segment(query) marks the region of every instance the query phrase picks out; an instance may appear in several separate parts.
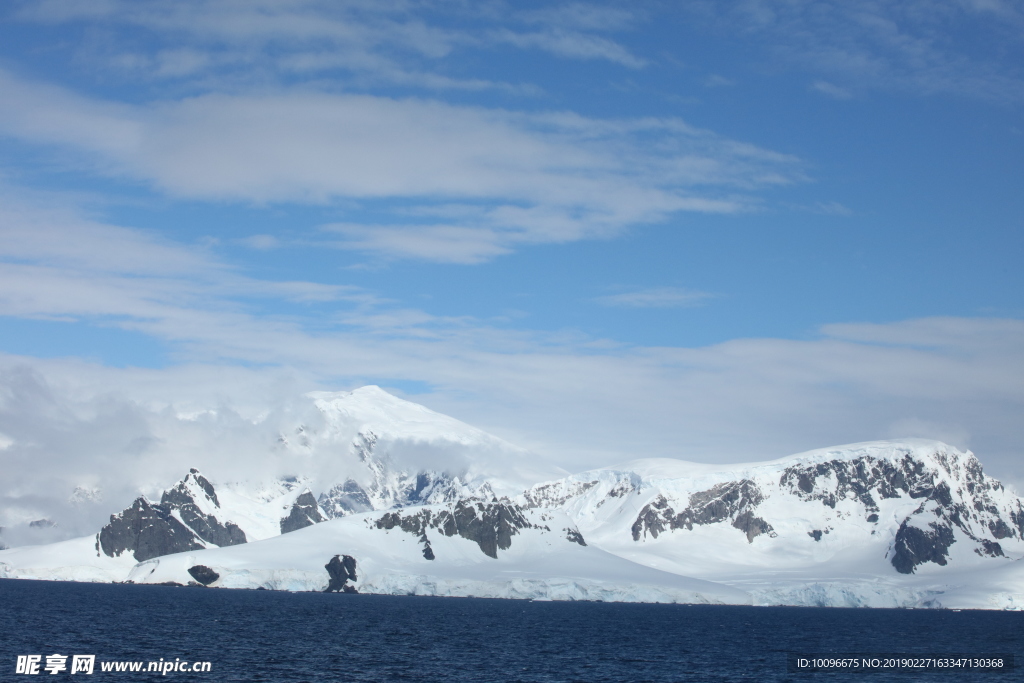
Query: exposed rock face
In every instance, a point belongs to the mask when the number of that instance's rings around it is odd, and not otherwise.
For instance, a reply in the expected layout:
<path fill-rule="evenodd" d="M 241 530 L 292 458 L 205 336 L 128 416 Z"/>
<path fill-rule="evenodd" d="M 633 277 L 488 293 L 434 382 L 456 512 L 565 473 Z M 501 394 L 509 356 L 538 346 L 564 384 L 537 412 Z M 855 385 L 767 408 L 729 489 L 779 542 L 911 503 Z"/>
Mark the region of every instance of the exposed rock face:
<path fill-rule="evenodd" d="M 354 593 L 358 592 L 355 587 L 347 584 L 348 580 L 357 581 L 356 567 L 358 562 L 352 557 L 348 555 L 340 556 L 336 555 L 324 566 L 329 575 L 329 584 L 324 592 L 341 592 Z"/>
<path fill-rule="evenodd" d="M 667 529 L 693 529 L 694 525 L 707 525 L 727 521 L 746 535 L 748 543 L 761 534 L 774 535 L 774 530 L 766 521 L 756 516 L 753 511 L 764 499 L 762 492 L 753 481 L 745 479 L 740 481 L 726 482 L 690 495 L 688 507 L 677 514 L 665 495 L 660 495 L 641 510 L 631 529 L 634 541 L 638 541 L 649 533 L 654 538 Z"/>
<path fill-rule="evenodd" d="M 306 490 L 294 502 L 288 516 L 282 519 L 280 523 L 281 533 L 287 533 L 325 521 L 325 517 L 321 514 L 316 501 L 310 491 Z"/>
<path fill-rule="evenodd" d="M 171 510 L 177 510 L 183 522 L 200 538 L 210 544 L 218 546 L 227 546 L 245 543 L 247 539 L 243 531 L 231 521 L 221 524 L 213 514 L 203 514 L 195 495 L 200 492 L 215 507 L 219 508 L 220 504 L 212 484 L 195 469 L 191 469 L 189 476 L 173 488 L 162 493 L 160 505 Z"/>
<path fill-rule="evenodd" d="M 220 507 L 212 484 L 193 468 L 188 475 L 172 489 L 164 492 L 158 505 L 142 497 L 136 499 L 130 507 L 110 518 L 110 522 L 100 530 L 98 542 L 101 551 L 111 557 L 130 551 L 136 560 L 141 561 L 173 553 L 201 549 L 211 546 L 224 546 L 246 543 L 245 533 L 230 521 L 222 524 L 211 511 Z"/>
<path fill-rule="evenodd" d="M 112 515 L 109 523 L 100 530 L 99 542 L 102 552 L 110 557 L 118 556 L 129 551 L 138 562 L 168 554 L 204 548 L 197 535 L 171 514 L 170 510 L 162 506 L 149 503 L 144 497 L 140 497 L 127 509 L 116 515 Z"/>
<path fill-rule="evenodd" d="M 894 545 L 894 551 L 891 562 L 898 572 L 906 574 L 914 573 L 917 566 L 926 562 L 934 562 L 942 566 L 947 565 L 948 549 L 955 541 L 952 530 L 949 526 L 932 522 L 927 530 L 908 525 L 908 520 L 902 523 L 897 533 Z"/>
<path fill-rule="evenodd" d="M 424 546 L 424 558 L 433 559 L 433 553 L 426 532 L 431 529 L 449 537 L 457 535 L 477 543 L 483 553 L 497 560 L 497 550 L 506 550 L 511 547 L 512 536 L 518 534 L 520 529 L 534 527 L 524 516 L 524 510 L 514 503 L 493 501 L 489 503 L 469 500 L 459 500 L 453 508 L 436 511 L 423 509 L 413 515 L 405 515 L 400 511 L 386 513 L 375 521 L 376 528 L 388 530 L 396 528 L 419 537 Z"/>
<path fill-rule="evenodd" d="M 219 574 L 210 568 L 204 565 L 196 565 L 188 568 L 188 573 L 199 583 L 207 587 L 218 579 L 219 579 Z"/>
<path fill-rule="evenodd" d="M 817 500 L 834 509 L 838 501 L 847 498 L 855 498 L 861 502 L 869 514 L 878 513 L 877 499 L 898 498 L 905 494 L 913 498 L 932 498 L 938 496 L 948 500 L 949 492 L 948 487 L 943 490 L 933 471 L 926 467 L 925 463 L 908 455 L 896 464 L 888 460 L 867 457 L 850 460 L 835 460 L 813 465 L 797 465 L 787 468 L 781 475 L 780 486 L 802 500 Z"/>

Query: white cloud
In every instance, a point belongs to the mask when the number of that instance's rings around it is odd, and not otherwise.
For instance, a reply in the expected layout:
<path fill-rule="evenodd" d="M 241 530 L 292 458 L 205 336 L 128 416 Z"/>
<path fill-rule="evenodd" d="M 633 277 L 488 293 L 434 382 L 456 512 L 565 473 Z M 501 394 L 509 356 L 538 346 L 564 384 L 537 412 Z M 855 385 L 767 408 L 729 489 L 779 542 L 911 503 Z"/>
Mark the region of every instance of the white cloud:
<path fill-rule="evenodd" d="M 804 180 L 798 159 L 690 127 L 676 119 L 597 120 L 563 112 L 531 114 L 454 105 L 431 100 L 328 94 L 299 89 L 259 95 L 210 95 L 148 105 L 126 105 L 93 100 L 55 87 L 26 82 L 0 70 L 0 86 L 11 96 L 0 101 L 0 131 L 25 140 L 73 151 L 100 173 L 147 182 L 173 197 L 212 200 L 325 203 L 341 199 L 372 201 L 397 198 L 426 214 L 434 204 L 475 202 L 476 217 L 452 225 L 365 227 L 350 235 L 352 247 L 451 262 L 476 262 L 505 252 L 517 244 L 560 242 L 614 235 L 629 225 L 659 221 L 682 211 L 725 213 L 747 210 L 762 189 Z"/>
<path fill-rule="evenodd" d="M 240 243 L 253 249 L 265 251 L 275 249 L 281 246 L 280 240 L 276 236 L 265 234 L 257 234 L 239 239 Z"/>
<path fill-rule="evenodd" d="M 443 263 L 466 264 L 477 264 L 510 252 L 514 236 L 493 230 L 452 225 L 389 226 L 374 225 L 333 224 L 322 227 L 324 231 L 338 234 L 343 240 L 331 244 L 340 248 L 366 252 L 394 258 L 413 258 Z"/>
<path fill-rule="evenodd" d="M 170 243 L 139 231 L 82 220 L 68 210 L 39 208 L 5 199 L 0 218 L 9 239 L 0 243 L 0 315 L 74 321 L 133 330 L 166 344 L 178 365 L 162 370 L 114 369 L 75 362 L 6 357 L 3 367 L 27 366 L 67 388 L 60 391 L 85 398 L 116 390 L 153 410 L 172 403 L 207 409 L 223 403 L 246 415 L 269 410 L 276 399 L 268 387 L 349 388 L 363 383 L 416 382 L 433 389 L 418 399 L 513 441 L 542 451 L 570 470 L 646 454 L 703 460 L 757 460 L 825 445 L 891 436 L 896 425 L 926 425 L 940 436 L 964 434 L 999 474 L 1024 478 L 1018 447 L 1024 435 L 1024 320 L 931 318 L 886 324 L 848 323 L 825 326 L 816 340 L 740 339 L 700 348 L 642 348 L 576 334 L 544 333 L 467 317 L 443 318 L 393 304 L 359 288 L 257 279 L 243 275 L 201 247 Z M 667 289 L 633 292 L 632 305 L 693 302 L 693 292 Z M 21 444 L 16 421 L 0 424 L 0 432 Z M 280 301 L 294 301 L 286 316 L 272 313 Z M 466 207 L 446 206 L 437 210 L 455 215 Z M 305 311 L 302 301 L 321 302 L 317 309 Z"/>
<path fill-rule="evenodd" d="M 673 287 L 658 287 L 656 288 L 640 289 L 599 297 L 595 301 L 607 306 L 635 308 L 667 308 L 700 306 L 715 295 L 709 293 Z"/>

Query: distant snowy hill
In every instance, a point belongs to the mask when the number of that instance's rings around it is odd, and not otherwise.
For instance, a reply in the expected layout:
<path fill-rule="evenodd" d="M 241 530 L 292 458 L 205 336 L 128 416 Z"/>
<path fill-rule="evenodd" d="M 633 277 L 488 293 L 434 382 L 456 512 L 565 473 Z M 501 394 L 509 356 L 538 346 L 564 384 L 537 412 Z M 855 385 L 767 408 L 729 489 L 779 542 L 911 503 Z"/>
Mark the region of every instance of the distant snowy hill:
<path fill-rule="evenodd" d="M 569 476 L 547 467 L 528 453 L 461 422 L 370 387 L 351 392 L 310 394 L 321 420 L 292 427 L 277 440 L 293 475 L 254 479 L 241 463 L 237 475 L 217 482 L 194 468 L 157 498 L 140 497 L 88 537 L 42 546 L 23 546 L 0 551 L 0 577 L 209 585 L 223 587 L 564 599 L 856 606 L 1024 608 L 1024 503 L 985 472 L 975 456 L 938 442 L 918 440 L 864 443 L 813 451 L 767 463 L 715 466 L 666 459 L 637 461 Z"/>

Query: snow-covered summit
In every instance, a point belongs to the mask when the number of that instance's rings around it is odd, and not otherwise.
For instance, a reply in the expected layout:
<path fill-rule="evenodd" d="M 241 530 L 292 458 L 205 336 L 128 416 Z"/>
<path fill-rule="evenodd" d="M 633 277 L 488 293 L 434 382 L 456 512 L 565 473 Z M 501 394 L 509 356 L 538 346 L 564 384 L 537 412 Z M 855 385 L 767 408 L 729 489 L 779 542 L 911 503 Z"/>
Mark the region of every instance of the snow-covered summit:
<path fill-rule="evenodd" d="M 311 392 L 305 395 L 312 399 L 316 407 L 323 415 L 329 429 L 337 432 L 354 430 L 363 434 L 371 432 L 381 438 L 428 442 L 447 442 L 470 446 L 498 446 L 515 451 L 522 450 L 505 441 L 449 416 L 439 413 L 419 404 L 396 397 L 375 385 L 369 385 L 349 392 Z"/>

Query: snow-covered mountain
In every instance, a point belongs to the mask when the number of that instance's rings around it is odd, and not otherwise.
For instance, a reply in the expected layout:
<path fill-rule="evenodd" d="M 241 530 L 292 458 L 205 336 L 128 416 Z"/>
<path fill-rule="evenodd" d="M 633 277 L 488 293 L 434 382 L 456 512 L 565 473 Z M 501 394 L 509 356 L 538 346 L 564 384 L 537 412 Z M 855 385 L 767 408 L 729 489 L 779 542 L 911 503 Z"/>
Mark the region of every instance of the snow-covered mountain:
<path fill-rule="evenodd" d="M 996 571 L 1016 576 L 1004 591 L 985 597 L 994 604 L 1019 604 L 1024 596 L 1024 567 L 1018 561 L 1024 554 L 1024 505 L 1019 497 L 985 474 L 976 457 L 939 442 L 907 439 L 900 442 L 875 442 L 818 450 L 767 463 L 714 466 L 671 460 L 642 460 L 580 474 L 531 487 L 518 500 L 525 506 L 566 511 L 590 543 L 644 566 L 724 582 L 751 592 L 757 600 L 784 604 L 917 605 L 930 601 L 945 604 L 939 596 L 974 582 L 964 575 Z"/>
<path fill-rule="evenodd" d="M 1023 607 L 1024 595 L 1024 501 L 986 474 L 976 456 L 934 441 L 873 442 L 813 451 L 766 463 L 714 466 L 667 459 L 636 461 L 568 476 L 558 475 L 524 451 L 451 418 L 369 387 L 356 392 L 310 395 L 322 419 L 314 426 L 303 424 L 278 437 L 294 474 L 262 480 L 242 476 L 215 482 L 194 468 L 156 499 L 141 496 L 91 536 L 55 544 L 0 550 L 0 577 L 176 583 L 234 587 L 541 598 L 869 606 Z"/>

